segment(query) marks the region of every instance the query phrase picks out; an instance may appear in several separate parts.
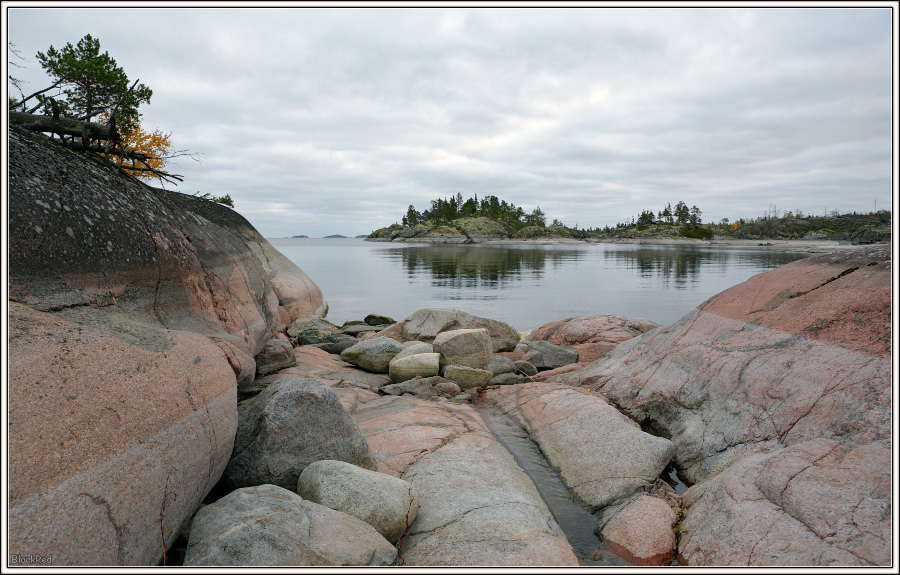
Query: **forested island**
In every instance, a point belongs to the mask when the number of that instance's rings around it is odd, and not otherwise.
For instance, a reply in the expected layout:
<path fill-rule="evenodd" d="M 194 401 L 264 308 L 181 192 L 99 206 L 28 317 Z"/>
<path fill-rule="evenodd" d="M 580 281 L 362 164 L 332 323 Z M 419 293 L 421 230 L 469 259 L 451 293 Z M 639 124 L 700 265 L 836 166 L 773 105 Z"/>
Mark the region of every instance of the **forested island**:
<path fill-rule="evenodd" d="M 820 240 L 843 241 L 860 244 L 889 241 L 891 237 L 891 213 L 888 209 L 865 213 L 840 213 L 833 211 L 823 216 L 814 216 L 798 211 L 778 211 L 771 205 L 761 217 L 703 223 L 701 210 L 695 205 L 689 207 L 685 202 L 669 203 L 658 211 L 643 209 L 639 216 L 613 226 L 579 228 L 577 224 L 571 228 L 556 218 L 548 225 L 546 215 L 539 206 L 528 213 L 521 207 L 492 195 L 479 199 L 477 195 L 464 201 L 460 193 L 448 198 L 432 200 L 429 209 L 420 212 L 411 204 L 399 222 L 375 231 L 366 238 L 372 241 L 406 241 L 444 243 L 480 243 L 488 241 L 570 240 L 595 241 L 673 239 L 682 238 L 704 240 Z"/>

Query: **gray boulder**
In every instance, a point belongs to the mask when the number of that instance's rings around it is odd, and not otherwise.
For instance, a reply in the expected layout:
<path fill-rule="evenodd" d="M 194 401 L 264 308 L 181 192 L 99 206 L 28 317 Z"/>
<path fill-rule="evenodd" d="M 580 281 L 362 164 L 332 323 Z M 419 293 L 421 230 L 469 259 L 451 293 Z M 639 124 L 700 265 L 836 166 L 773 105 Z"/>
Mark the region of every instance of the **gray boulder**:
<path fill-rule="evenodd" d="M 370 525 L 352 516 L 303 499 L 295 493 L 273 485 L 261 485 L 237 490 L 217 501 L 200 509 L 193 519 L 184 566 L 390 566 L 396 558 L 396 549 Z"/>
<path fill-rule="evenodd" d="M 358 343 L 357 339 L 351 336 L 347 336 L 346 338 L 340 339 L 334 343 L 322 347 L 322 349 L 332 354 L 339 355 L 346 349 L 347 349 Z"/>
<path fill-rule="evenodd" d="M 409 342 L 403 343 L 404 350 L 397 355 L 394 359 L 398 359 L 407 356 L 425 353 L 432 353 L 434 352 L 432 344 L 418 341 Z"/>
<path fill-rule="evenodd" d="M 480 317 L 458 310 L 438 308 L 427 308 L 417 311 L 404 320 L 384 330 L 382 335 L 394 338 L 400 341 L 418 340 L 428 342 L 433 341 L 439 333 L 461 329 L 487 329 L 490 335 L 493 352 L 513 350 L 518 340 L 518 334 L 514 328 L 508 324 L 495 320 Z"/>
<path fill-rule="evenodd" d="M 385 337 L 375 337 L 357 343 L 353 346 L 342 351 L 340 355 L 341 359 L 369 371 L 379 373 L 388 373 L 390 361 L 404 349 L 402 345 L 393 339 Z"/>
<path fill-rule="evenodd" d="M 512 385 L 522 383 L 526 379 L 518 374 L 514 373 L 502 373 L 495 376 L 490 380 L 490 385 Z"/>
<path fill-rule="evenodd" d="M 368 314 L 364 319 L 364 323 L 365 323 L 371 326 L 378 326 L 391 325 L 396 323 L 396 321 L 389 317 L 375 314 Z"/>
<path fill-rule="evenodd" d="M 430 378 L 433 379 L 440 379 L 443 380 L 432 384 L 433 391 L 437 396 L 448 399 L 458 396 L 462 390 L 456 383 L 442 378 Z"/>
<path fill-rule="evenodd" d="M 493 354 L 491 346 L 490 336 L 487 330 L 483 329 L 464 329 L 442 332 L 435 337 L 433 344 L 434 351 L 441 354 L 440 362 L 442 366 L 453 364 L 479 369 L 485 369 Z"/>
<path fill-rule="evenodd" d="M 463 366 L 455 365 L 449 365 L 444 368 L 444 377 L 454 382 L 463 390 L 488 386 L 493 376 L 490 371 Z"/>
<path fill-rule="evenodd" d="M 486 368 L 496 376 L 505 373 L 515 373 L 515 362 L 506 356 L 495 354 L 491 358 Z"/>
<path fill-rule="evenodd" d="M 321 379 L 286 377 L 273 382 L 257 396 L 238 404 L 238 426 L 232 457 L 225 470 L 224 477 L 231 486 L 237 488 L 269 483 L 291 489 L 295 488 L 299 475 L 308 464 L 321 459 L 336 459 L 367 467 L 375 467 L 368 444 L 354 421 L 341 404 L 337 395 Z"/>
<path fill-rule="evenodd" d="M 389 362 L 389 375 L 392 381 L 396 383 L 400 383 L 418 377 L 430 377 L 439 375 L 440 366 L 439 363 L 440 355 L 437 353 L 421 353 L 413 355 L 408 355 L 404 357 L 396 357 Z"/>
<path fill-rule="evenodd" d="M 539 370 L 546 370 L 555 369 L 567 365 L 578 362 L 579 356 L 578 350 L 572 347 L 555 345 L 545 341 L 538 341 L 530 344 L 528 353 L 523 358 Z"/>
<path fill-rule="evenodd" d="M 299 317 L 285 328 L 285 333 L 292 338 L 296 338 L 301 331 L 310 330 L 322 330 L 334 332 L 338 327 L 322 318 L 316 317 Z"/>
<path fill-rule="evenodd" d="M 311 329 L 308 329 L 297 332 L 296 341 L 298 346 L 307 345 L 314 345 L 328 343 L 335 343 L 340 341 L 340 337 L 350 337 L 348 336 L 342 336 L 329 330 Z"/>
<path fill-rule="evenodd" d="M 400 383 L 383 386 L 380 391 L 387 395 L 403 395 L 409 393 L 420 399 L 431 399 L 435 394 L 429 380 L 434 378 L 426 378 L 424 379 L 413 379 Z"/>
<path fill-rule="evenodd" d="M 371 332 L 378 332 L 384 329 L 385 326 L 373 326 L 362 323 L 358 324 L 347 325 L 340 328 L 341 333 L 356 336 L 360 334 Z"/>
<path fill-rule="evenodd" d="M 309 465 L 300 476 L 296 492 L 305 499 L 354 516 L 372 526 L 388 541 L 396 543 L 413 522 L 418 512 L 418 499 L 412 485 L 397 477 L 364 469 L 341 461 L 323 460 Z"/>

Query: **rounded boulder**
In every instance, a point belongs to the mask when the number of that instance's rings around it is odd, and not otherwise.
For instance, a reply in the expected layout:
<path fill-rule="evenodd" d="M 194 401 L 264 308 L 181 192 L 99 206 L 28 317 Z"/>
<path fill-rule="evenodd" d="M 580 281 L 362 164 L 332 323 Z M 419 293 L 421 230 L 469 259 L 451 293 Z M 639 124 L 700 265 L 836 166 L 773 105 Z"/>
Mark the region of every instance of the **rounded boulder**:
<path fill-rule="evenodd" d="M 322 460 L 309 465 L 299 477 L 297 488 L 298 494 L 305 499 L 354 516 L 374 527 L 389 542 L 396 543 L 414 521 L 418 511 L 418 499 L 412 485 L 404 480 L 385 474 L 367 470 L 342 461 Z"/>

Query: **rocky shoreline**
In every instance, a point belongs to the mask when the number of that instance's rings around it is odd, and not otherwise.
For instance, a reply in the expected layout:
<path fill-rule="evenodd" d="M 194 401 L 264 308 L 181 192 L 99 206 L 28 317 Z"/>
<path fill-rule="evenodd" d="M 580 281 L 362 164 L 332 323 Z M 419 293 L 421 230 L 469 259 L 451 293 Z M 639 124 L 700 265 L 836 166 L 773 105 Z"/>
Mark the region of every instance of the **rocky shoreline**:
<path fill-rule="evenodd" d="M 364 241 L 439 244 L 525 245 L 559 245 L 614 244 L 671 245 L 716 247 L 763 248 L 767 250 L 808 253 L 829 253 L 855 249 L 860 247 L 849 242 L 830 240 L 790 240 L 766 238 L 752 240 L 715 238 L 710 240 L 665 237 L 636 239 L 630 238 L 605 239 L 601 238 L 588 238 L 582 239 L 561 237 L 526 239 L 515 239 L 499 236 L 489 236 L 474 238 L 462 235 L 443 234 L 396 239 L 384 238 L 368 238 Z M 887 243 L 874 245 L 891 245 Z"/>
<path fill-rule="evenodd" d="M 510 325 L 457 310 L 424 309 L 400 321 L 374 315 L 338 327 L 321 318 L 328 306 L 317 286 L 229 208 L 191 196 L 156 190 L 31 134 L 10 129 L 9 551 L 18 556 L 52 556 L 54 565 L 284 566 L 580 566 L 614 559 L 618 564 L 716 566 L 887 566 L 892 554 L 891 399 L 891 253 L 889 245 L 836 249 L 765 272 L 714 297 L 671 326 L 611 315 L 566 318 L 521 335 Z M 522 428 L 588 512 L 602 544 L 579 556 L 529 476 L 491 431 L 481 406 L 490 406 Z M 690 487 L 679 495 L 666 479 L 673 466 Z"/>

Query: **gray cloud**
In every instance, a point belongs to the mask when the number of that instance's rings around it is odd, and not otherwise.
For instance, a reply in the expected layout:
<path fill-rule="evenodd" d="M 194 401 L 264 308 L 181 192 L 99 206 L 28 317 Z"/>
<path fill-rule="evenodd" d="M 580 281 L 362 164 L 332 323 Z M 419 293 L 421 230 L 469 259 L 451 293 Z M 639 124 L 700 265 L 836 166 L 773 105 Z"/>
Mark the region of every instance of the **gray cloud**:
<path fill-rule="evenodd" d="M 28 60 L 26 70 L 13 70 L 34 90 L 49 84 L 33 54 L 93 34 L 126 71 L 155 90 L 151 104 L 143 109 L 145 126 L 172 132 L 175 147 L 205 154 L 202 166 L 183 159 L 172 170 L 187 177 L 178 190 L 232 196 L 239 210 L 266 236 L 362 234 L 399 219 L 410 203 L 423 210 L 434 197 L 493 194 L 529 209 L 539 205 L 551 217 L 584 227 L 608 225 L 680 200 L 701 207 L 707 220 L 758 216 L 770 205 L 809 212 L 866 210 L 891 205 L 891 33 L 890 9 L 729 9 L 587 8 L 573 9 L 347 8 L 9 8 L 9 38 Z"/>

